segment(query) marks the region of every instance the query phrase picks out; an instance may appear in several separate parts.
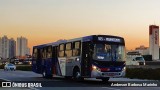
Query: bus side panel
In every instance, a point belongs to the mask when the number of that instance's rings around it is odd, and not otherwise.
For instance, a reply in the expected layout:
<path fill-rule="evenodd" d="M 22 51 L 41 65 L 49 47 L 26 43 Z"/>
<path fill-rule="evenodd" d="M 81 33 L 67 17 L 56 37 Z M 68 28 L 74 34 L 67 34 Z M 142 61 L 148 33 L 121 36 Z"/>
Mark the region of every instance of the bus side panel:
<path fill-rule="evenodd" d="M 36 58 L 33 58 L 32 63 L 32 68 L 33 72 L 40 74 L 41 74 L 41 68 L 42 70 L 41 66 L 42 60 L 40 58 L 40 51 L 41 50 L 37 49 L 37 54 Z"/>
<path fill-rule="evenodd" d="M 40 60 L 32 60 L 32 70 L 33 72 L 41 74 L 41 69 L 42 69 Z"/>
<path fill-rule="evenodd" d="M 80 60 L 80 56 L 77 56 L 73 57 L 67 57 L 66 66 L 66 76 L 73 76 L 73 71 L 74 67 L 76 67 L 77 66 L 81 71 L 80 66 L 81 68 Z"/>
<path fill-rule="evenodd" d="M 36 64 L 36 60 L 34 59 L 32 59 L 32 71 L 36 73 L 37 73 Z"/>
<path fill-rule="evenodd" d="M 41 67 L 46 70 L 46 74 L 48 75 L 52 75 L 52 58 L 47 58 L 49 59 L 46 59 L 44 64 L 46 64 L 44 66 L 46 67 Z M 41 66 L 43 66 L 42 64 Z"/>
<path fill-rule="evenodd" d="M 53 71 L 53 75 L 55 75 L 62 76 L 61 69 L 60 71 L 60 66 L 58 58 L 58 46 L 54 46 L 52 47 L 53 49 L 52 48 L 53 52 L 52 50 L 53 59 L 52 64 L 53 62 L 52 66 L 53 70 L 51 71 Z"/>
<path fill-rule="evenodd" d="M 62 76 L 62 75 L 59 62 L 58 59 L 59 58 L 53 58 L 52 71 L 52 73 L 53 75 Z"/>
<path fill-rule="evenodd" d="M 64 76 L 66 75 L 66 58 L 64 57 L 60 57 L 62 58 L 58 58 L 58 61 L 57 66 L 58 66 L 60 67 L 56 69 L 58 69 L 60 70 L 59 71 L 63 77 Z M 61 69 L 59 69 L 59 68 L 60 68 Z"/>

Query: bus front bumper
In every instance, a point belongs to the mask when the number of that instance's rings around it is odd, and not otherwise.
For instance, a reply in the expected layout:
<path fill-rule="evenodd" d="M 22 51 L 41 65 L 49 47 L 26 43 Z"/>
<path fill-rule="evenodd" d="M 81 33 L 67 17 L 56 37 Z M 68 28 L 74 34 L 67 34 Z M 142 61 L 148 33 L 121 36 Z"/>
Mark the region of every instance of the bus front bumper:
<path fill-rule="evenodd" d="M 91 73 L 91 77 L 94 78 L 98 78 L 111 77 L 124 77 L 125 75 L 125 70 L 124 70 L 120 72 L 105 72 L 97 71 L 93 70 Z"/>

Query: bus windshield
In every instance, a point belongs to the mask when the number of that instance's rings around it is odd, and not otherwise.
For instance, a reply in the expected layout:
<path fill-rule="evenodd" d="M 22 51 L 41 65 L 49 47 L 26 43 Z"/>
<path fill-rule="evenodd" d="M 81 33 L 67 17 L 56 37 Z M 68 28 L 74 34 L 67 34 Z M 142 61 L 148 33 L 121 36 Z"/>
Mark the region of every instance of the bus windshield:
<path fill-rule="evenodd" d="M 109 61 L 124 61 L 125 59 L 125 49 L 123 45 L 117 45 L 103 44 L 95 44 L 94 47 L 93 58 L 94 60 Z"/>

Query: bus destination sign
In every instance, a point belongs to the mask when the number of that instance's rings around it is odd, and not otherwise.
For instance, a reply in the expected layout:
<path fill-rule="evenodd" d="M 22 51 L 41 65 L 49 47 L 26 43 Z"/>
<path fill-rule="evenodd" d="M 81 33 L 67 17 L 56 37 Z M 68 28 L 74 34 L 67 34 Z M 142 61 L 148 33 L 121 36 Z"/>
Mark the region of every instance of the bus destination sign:
<path fill-rule="evenodd" d="M 98 41 L 103 41 L 116 42 L 121 42 L 121 39 L 119 38 L 114 38 L 110 37 L 112 38 L 108 37 L 98 37 Z"/>

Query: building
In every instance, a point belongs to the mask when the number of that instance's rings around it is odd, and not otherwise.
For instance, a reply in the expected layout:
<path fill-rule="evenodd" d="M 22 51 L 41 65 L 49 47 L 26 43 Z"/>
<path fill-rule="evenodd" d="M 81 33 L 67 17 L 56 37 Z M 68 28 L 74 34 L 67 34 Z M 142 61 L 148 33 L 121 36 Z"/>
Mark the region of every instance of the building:
<path fill-rule="evenodd" d="M 13 58 L 15 56 L 16 52 L 16 42 L 13 38 L 9 39 L 8 38 L 5 34 L 1 39 L 0 37 L 0 57 L 4 59 Z"/>
<path fill-rule="evenodd" d="M 5 59 L 9 58 L 9 40 L 7 36 L 5 34 L 1 39 L 1 46 L 0 44 L 1 48 L 1 54 L 3 59 Z"/>
<path fill-rule="evenodd" d="M 30 49 L 31 48 L 27 47 L 26 54 L 29 55 L 30 55 Z"/>
<path fill-rule="evenodd" d="M 141 45 L 141 46 L 135 48 L 135 51 L 139 52 L 141 55 L 149 55 L 149 48 L 144 46 L 145 45 Z"/>
<path fill-rule="evenodd" d="M 17 38 L 17 56 L 22 57 L 26 56 L 27 54 L 30 55 L 30 53 L 29 53 L 30 52 L 29 49 L 27 45 L 28 45 L 28 40 L 25 37 L 23 37 L 22 36 Z M 28 51 L 29 51 L 29 52 Z"/>
<path fill-rule="evenodd" d="M 0 58 L 2 58 L 2 38 L 0 36 Z"/>
<path fill-rule="evenodd" d="M 152 55 L 152 59 L 154 60 L 158 60 L 159 58 L 159 26 L 154 25 L 150 25 L 149 28 L 149 54 Z"/>
<path fill-rule="evenodd" d="M 9 58 L 12 58 L 16 56 L 16 41 L 12 38 L 10 39 L 9 40 Z"/>

